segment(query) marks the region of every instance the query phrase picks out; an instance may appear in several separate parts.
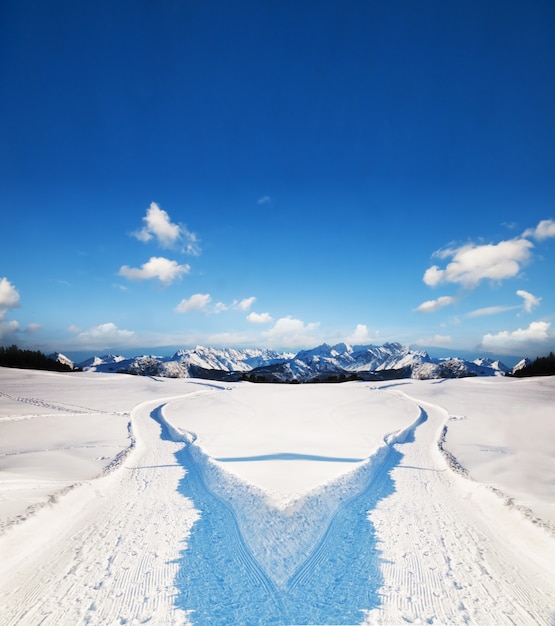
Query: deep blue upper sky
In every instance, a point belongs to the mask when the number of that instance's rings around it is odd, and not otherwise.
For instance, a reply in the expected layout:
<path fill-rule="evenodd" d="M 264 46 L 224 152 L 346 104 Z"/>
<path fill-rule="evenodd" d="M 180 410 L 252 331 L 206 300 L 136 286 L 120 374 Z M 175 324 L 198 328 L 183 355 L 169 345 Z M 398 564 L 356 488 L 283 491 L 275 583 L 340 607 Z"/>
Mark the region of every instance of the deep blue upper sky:
<path fill-rule="evenodd" d="M 245 2 L 73 2 L 5 1 L 0 7 L 0 173 L 4 204 L 0 260 L 0 342 L 64 350 L 203 344 L 307 347 L 322 342 L 380 343 L 387 341 L 514 354 L 542 353 L 554 347 L 555 177 L 555 5 L 551 2 Z"/>

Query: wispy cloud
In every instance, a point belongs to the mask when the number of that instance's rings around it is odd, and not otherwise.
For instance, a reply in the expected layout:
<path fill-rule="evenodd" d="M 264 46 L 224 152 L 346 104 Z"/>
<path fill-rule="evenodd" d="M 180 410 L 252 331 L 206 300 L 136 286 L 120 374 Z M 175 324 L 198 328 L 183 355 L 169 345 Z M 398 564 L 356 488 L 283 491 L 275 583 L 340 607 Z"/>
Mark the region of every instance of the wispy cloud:
<path fill-rule="evenodd" d="M 261 205 L 268 204 L 272 201 L 272 198 L 270 196 L 266 195 L 261 197 L 257 200 L 257 204 Z"/>
<path fill-rule="evenodd" d="M 509 311 L 511 310 L 520 309 L 520 306 L 490 306 L 477 309 L 466 314 L 466 317 L 471 318 L 494 315 Z"/>
<path fill-rule="evenodd" d="M 252 305 L 256 299 L 254 296 L 240 300 L 235 300 L 230 304 L 219 301 L 211 306 L 212 298 L 209 294 L 195 294 L 187 299 L 183 299 L 177 306 L 175 310 L 178 312 L 183 313 L 200 310 L 206 313 L 218 314 L 232 310 L 247 311 Z"/>
<path fill-rule="evenodd" d="M 239 301 L 235 300 L 232 305 L 232 308 L 243 311 L 248 311 L 256 300 L 256 297 L 252 296 L 251 297 L 245 298 Z"/>
<path fill-rule="evenodd" d="M 524 290 L 517 290 L 516 294 L 524 299 L 523 307 L 526 312 L 531 312 L 535 307 L 539 305 L 541 301 L 541 297 L 537 297 L 530 293 Z"/>
<path fill-rule="evenodd" d="M 165 285 L 168 285 L 181 276 L 190 272 L 191 267 L 187 264 L 182 265 L 173 260 L 170 260 L 164 257 L 151 257 L 148 262 L 144 263 L 140 268 L 132 268 L 126 265 L 121 267 L 118 274 L 130 280 L 142 280 L 157 279 Z"/>
<path fill-rule="evenodd" d="M 449 305 L 454 304 L 455 298 L 448 296 L 443 296 L 433 300 L 429 300 L 424 302 L 417 307 L 416 311 L 423 313 L 430 313 Z"/>
<path fill-rule="evenodd" d="M 524 290 L 517 290 L 515 294 L 524 299 L 522 305 L 503 305 L 486 307 L 474 310 L 466 314 L 466 317 L 471 318 L 494 315 L 514 310 L 523 310 L 527 312 L 532 312 L 533 308 L 539 305 L 541 298 L 536 297 L 532 294 Z"/>
<path fill-rule="evenodd" d="M 245 318 L 249 323 L 256 324 L 265 324 L 269 323 L 274 320 L 271 315 L 267 312 L 261 313 L 252 312 Z"/>
<path fill-rule="evenodd" d="M 486 350 L 508 354 L 513 353 L 527 354 L 550 349 L 555 341 L 555 336 L 549 333 L 550 323 L 545 321 L 536 321 L 531 323 L 527 328 L 519 328 L 513 331 L 504 330 L 494 334 L 490 333 L 484 335 L 481 342 L 481 347 Z"/>
<path fill-rule="evenodd" d="M 132 235 L 142 242 L 148 242 L 154 239 L 164 248 L 170 248 L 179 245 L 184 246 L 183 251 L 191 255 L 198 256 L 201 251 L 198 238 L 195 233 L 191 232 L 183 225 L 173 223 L 166 211 L 161 209 L 157 203 L 152 202 L 143 218 L 145 224 L 142 229 L 132 233 Z"/>
<path fill-rule="evenodd" d="M 452 338 L 449 336 L 436 334 L 436 335 L 430 337 L 422 338 L 415 342 L 417 345 L 425 347 L 427 346 L 436 347 L 449 347 L 452 342 Z"/>
<path fill-rule="evenodd" d="M 176 306 L 175 311 L 179 313 L 188 313 L 196 311 L 200 311 L 205 312 L 212 299 L 209 294 L 202 294 L 198 293 L 193 295 L 188 298 L 181 300 L 179 304 Z"/>

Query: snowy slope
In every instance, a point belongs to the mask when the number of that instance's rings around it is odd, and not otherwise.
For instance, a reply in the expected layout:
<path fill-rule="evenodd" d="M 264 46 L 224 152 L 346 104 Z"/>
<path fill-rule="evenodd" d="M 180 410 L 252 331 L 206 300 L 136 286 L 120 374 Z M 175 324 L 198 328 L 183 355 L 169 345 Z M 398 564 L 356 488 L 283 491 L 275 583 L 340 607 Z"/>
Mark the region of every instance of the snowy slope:
<path fill-rule="evenodd" d="M 554 491 L 555 426 L 552 416 L 555 394 L 555 378 L 517 380 L 503 377 L 437 381 L 353 382 L 340 385 L 260 385 L 81 373 L 63 374 L 0 369 L 0 512 L 5 515 L 6 497 L 27 499 L 48 473 L 58 471 L 60 452 L 74 459 L 118 456 L 123 438 L 135 444 L 110 473 L 92 465 L 84 474 L 65 477 L 78 484 L 64 494 L 55 480 L 48 485 L 57 500 L 27 513 L 27 519 L 6 529 L 0 540 L 0 622 L 4 624 L 227 623 L 324 624 L 383 623 L 552 624 L 555 590 Z M 132 439 L 127 439 L 127 422 L 131 422 Z M 94 439 L 94 419 L 101 433 Z"/>

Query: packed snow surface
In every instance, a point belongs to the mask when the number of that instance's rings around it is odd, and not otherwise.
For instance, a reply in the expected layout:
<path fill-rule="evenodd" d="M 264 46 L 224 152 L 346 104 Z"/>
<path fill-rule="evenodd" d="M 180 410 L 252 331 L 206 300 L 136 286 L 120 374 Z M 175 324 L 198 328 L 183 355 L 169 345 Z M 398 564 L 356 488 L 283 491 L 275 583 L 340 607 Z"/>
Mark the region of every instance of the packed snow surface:
<path fill-rule="evenodd" d="M 515 379 L 506 378 L 301 385 L 230 383 L 93 373 L 58 373 L 0 369 L 0 624 L 401 624 L 553 624 L 555 619 L 555 401 L 555 378 Z"/>

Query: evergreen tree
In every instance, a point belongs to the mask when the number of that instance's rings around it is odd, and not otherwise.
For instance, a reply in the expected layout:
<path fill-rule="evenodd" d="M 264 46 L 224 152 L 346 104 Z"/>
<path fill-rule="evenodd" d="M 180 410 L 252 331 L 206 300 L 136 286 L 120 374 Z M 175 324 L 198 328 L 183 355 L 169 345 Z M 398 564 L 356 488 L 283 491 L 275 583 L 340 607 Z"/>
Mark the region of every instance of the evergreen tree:
<path fill-rule="evenodd" d="M 536 358 L 533 362 L 514 373 L 515 378 L 516 377 L 544 376 L 555 375 L 555 355 L 552 351 L 548 356 Z"/>
<path fill-rule="evenodd" d="M 45 370 L 54 371 L 73 371 L 71 367 L 49 358 L 39 351 L 25 350 L 18 348 L 15 344 L 8 347 L 0 347 L 0 366 L 27 369 Z"/>

